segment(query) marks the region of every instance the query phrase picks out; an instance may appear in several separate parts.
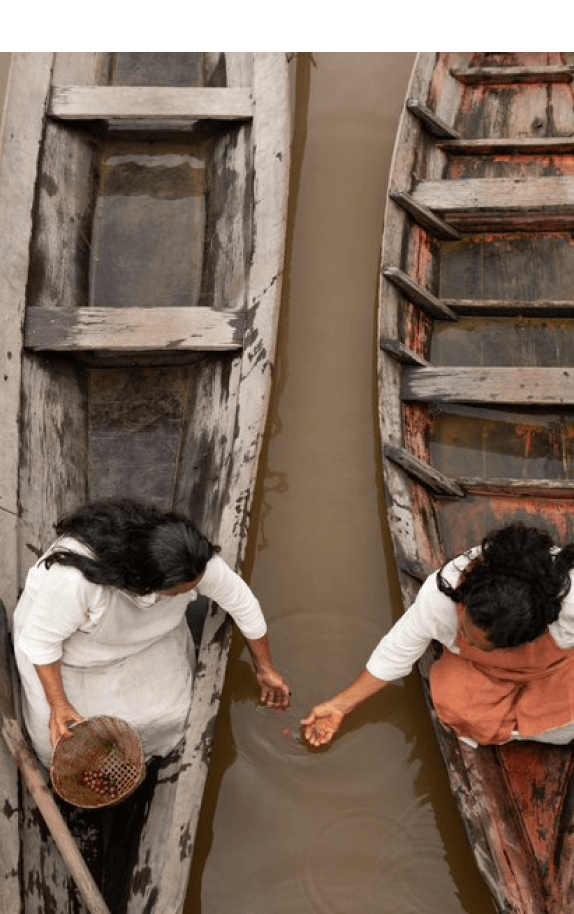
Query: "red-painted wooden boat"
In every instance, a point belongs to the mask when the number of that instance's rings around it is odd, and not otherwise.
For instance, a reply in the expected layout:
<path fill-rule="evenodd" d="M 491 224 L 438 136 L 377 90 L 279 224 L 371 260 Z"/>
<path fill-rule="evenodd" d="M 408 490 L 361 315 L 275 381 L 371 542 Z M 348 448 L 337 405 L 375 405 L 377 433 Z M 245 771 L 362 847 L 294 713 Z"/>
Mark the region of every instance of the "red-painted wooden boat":
<path fill-rule="evenodd" d="M 0 138 L 0 333 L 2 444 L 0 451 L 0 596 L 10 616 L 27 570 L 52 540 L 56 516 L 89 498 L 128 495 L 186 512 L 220 546 L 228 563 L 240 571 L 244 560 L 257 467 L 268 407 L 281 293 L 289 163 L 289 86 L 286 54 L 261 52 L 151 53 L 14 53 Z M 149 776 L 133 797 L 109 811 L 65 813 L 104 898 L 114 914 L 176 914 L 183 909 L 199 811 L 210 758 L 231 633 L 228 615 L 199 600 L 188 620 L 199 651 L 192 706 L 184 740 L 168 757 L 149 767 Z M 6 748 L 0 739 L 0 908 L 11 914 L 85 911 L 67 870 Z M 9 698 L 9 671 L 0 663 L 0 697 Z M 13 722 L 1 729 L 17 745 Z"/>
<path fill-rule="evenodd" d="M 571 442 L 574 436 L 574 53 L 421 53 L 416 60 L 399 129 L 391 173 L 382 249 L 380 304 L 379 408 L 388 514 L 405 607 L 412 601 L 425 575 L 451 557 L 480 542 L 487 530 L 518 519 L 547 528 L 560 544 L 574 539 L 574 468 Z M 473 749 L 460 743 L 437 722 L 428 690 L 429 652 L 418 665 L 452 788 L 479 867 L 499 911 L 508 914 L 562 914 L 574 905 L 574 749 L 527 743 Z"/>

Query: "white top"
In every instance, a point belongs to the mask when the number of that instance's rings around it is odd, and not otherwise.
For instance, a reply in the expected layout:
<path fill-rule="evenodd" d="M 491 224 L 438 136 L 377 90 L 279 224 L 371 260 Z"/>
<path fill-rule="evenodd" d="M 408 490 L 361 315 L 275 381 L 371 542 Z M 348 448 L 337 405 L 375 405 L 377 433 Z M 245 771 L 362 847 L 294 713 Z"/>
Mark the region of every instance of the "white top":
<path fill-rule="evenodd" d="M 233 617 L 245 637 L 252 640 L 266 635 L 266 624 L 258 601 L 248 586 L 217 554 L 208 562 L 202 579 L 194 590 L 170 597 L 155 594 L 139 597 L 120 590 L 91 583 L 76 569 L 54 563 L 49 570 L 40 560 L 30 571 L 14 616 L 14 646 L 22 687 L 23 710 L 27 731 L 40 760 L 48 767 L 52 753 L 48 728 L 49 708 L 35 667 L 60 661 L 63 683 L 69 701 L 84 718 L 105 713 L 123 718 L 140 732 L 146 756 L 167 754 L 183 736 L 190 705 L 196 658 L 186 614 L 199 594 L 209 597 Z M 60 543 L 78 551 L 87 551 L 74 540 L 62 539 Z"/>
<path fill-rule="evenodd" d="M 437 640 L 453 653 L 460 653 L 456 643 L 458 628 L 458 619 L 455 603 L 437 588 L 437 572 L 433 572 L 423 583 L 414 602 L 379 643 L 368 660 L 366 668 L 374 676 L 384 681 L 392 681 L 407 675 L 432 641 Z M 574 648 L 574 570 L 570 575 L 572 583 L 571 589 L 564 599 L 558 619 L 549 626 L 549 631 L 558 646 L 565 649 Z M 462 571 L 480 552 L 479 546 L 447 563 L 443 570 L 443 577 L 453 586 L 457 587 Z"/>
<path fill-rule="evenodd" d="M 62 659 L 71 665 L 92 665 L 125 656 L 125 644 L 106 643 L 105 654 L 88 657 L 83 644 L 96 640 L 78 637 L 76 633 L 94 634 L 101 628 L 103 617 L 113 610 L 122 612 L 131 621 L 138 650 L 179 623 L 188 605 L 200 594 L 210 598 L 231 615 L 246 638 L 255 639 L 265 636 L 267 627 L 259 602 L 248 586 L 217 554 L 208 562 L 202 579 L 195 589 L 175 597 L 159 597 L 155 594 L 138 597 L 118 589 L 94 584 L 88 581 L 78 569 L 54 563 L 48 572 L 44 563 L 37 563 L 29 572 L 25 587 L 26 601 L 21 600 L 16 610 L 14 624 L 17 647 L 34 665 L 44 665 Z M 74 541 L 61 542 L 80 552 L 79 544 Z"/>

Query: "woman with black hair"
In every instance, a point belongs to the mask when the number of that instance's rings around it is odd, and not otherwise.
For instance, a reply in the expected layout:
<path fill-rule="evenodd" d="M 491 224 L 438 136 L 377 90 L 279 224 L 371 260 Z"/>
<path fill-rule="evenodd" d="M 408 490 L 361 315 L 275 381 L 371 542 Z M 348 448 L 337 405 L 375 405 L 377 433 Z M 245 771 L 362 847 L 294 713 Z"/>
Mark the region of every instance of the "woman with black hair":
<path fill-rule="evenodd" d="M 245 638 L 254 662 L 262 702 L 270 706 L 288 707 L 290 688 L 272 664 L 264 618 L 258 601 L 243 580 L 219 557 L 219 551 L 187 517 L 126 499 L 87 504 L 57 521 L 57 540 L 29 572 L 14 617 L 14 647 L 22 685 L 23 713 L 28 733 L 40 760 L 48 767 L 53 747 L 59 738 L 72 736 L 68 723 L 99 714 L 122 717 L 140 731 L 146 757 L 167 755 L 182 738 L 190 705 L 196 656 L 186 616 L 188 605 L 200 594 L 210 598 L 233 617 Z"/>
<path fill-rule="evenodd" d="M 574 740 L 574 543 L 558 550 L 546 532 L 521 524 L 512 524 L 488 535 L 481 545 L 452 560 L 425 580 L 413 604 L 375 648 L 364 670 L 354 683 L 329 701 L 315 707 L 302 723 L 306 739 L 314 746 L 324 745 L 332 739 L 345 717 L 362 701 L 384 688 L 391 681 L 404 677 L 434 639 L 446 648 L 430 672 L 431 695 L 440 720 L 469 744 L 498 744 L 514 739 L 530 739 L 559 744 Z"/>

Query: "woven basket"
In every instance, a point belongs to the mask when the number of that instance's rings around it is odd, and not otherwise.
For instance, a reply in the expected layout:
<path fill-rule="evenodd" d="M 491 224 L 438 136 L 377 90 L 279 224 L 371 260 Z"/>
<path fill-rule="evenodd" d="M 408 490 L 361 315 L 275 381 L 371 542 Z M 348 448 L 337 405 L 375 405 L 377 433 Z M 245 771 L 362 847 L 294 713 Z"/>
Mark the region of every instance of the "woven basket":
<path fill-rule="evenodd" d="M 139 735 L 133 727 L 121 719 L 108 716 L 100 716 L 87 719 L 72 726 L 73 738 L 60 738 L 54 750 L 50 773 L 53 786 L 58 795 L 67 802 L 84 809 L 112 806 L 127 798 L 143 781 L 146 772 L 142 743 Z"/>

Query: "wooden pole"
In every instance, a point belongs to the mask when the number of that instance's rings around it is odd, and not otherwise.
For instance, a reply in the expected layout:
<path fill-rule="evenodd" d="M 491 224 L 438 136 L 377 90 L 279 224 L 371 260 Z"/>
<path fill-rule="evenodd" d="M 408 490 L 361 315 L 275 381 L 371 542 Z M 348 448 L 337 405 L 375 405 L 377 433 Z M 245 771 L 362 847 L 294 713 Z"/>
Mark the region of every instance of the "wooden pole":
<path fill-rule="evenodd" d="M 12 693 L 6 612 L 3 604 L 0 600 L 0 732 L 23 777 L 26 784 L 42 815 L 55 843 L 75 882 L 88 911 L 92 914 L 111 914 L 96 884 L 62 815 L 55 802 L 37 761 L 28 747 L 16 718 Z"/>

